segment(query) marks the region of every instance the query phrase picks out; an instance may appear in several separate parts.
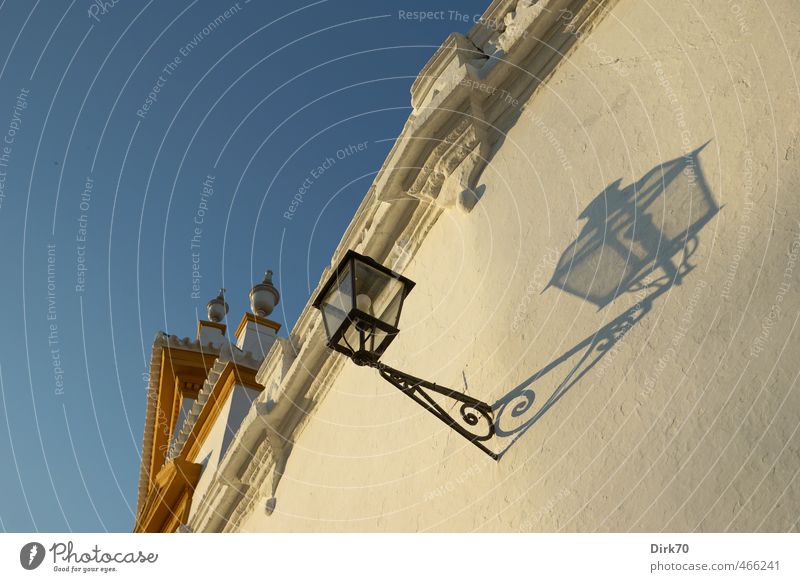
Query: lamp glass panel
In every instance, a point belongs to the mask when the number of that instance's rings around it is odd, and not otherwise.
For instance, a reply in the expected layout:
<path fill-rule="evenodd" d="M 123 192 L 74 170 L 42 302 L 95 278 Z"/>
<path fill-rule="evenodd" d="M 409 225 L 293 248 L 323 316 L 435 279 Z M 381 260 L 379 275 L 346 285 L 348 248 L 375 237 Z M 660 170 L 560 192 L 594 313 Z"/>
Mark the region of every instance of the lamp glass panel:
<path fill-rule="evenodd" d="M 322 302 L 321 308 L 328 338 L 330 339 L 343 324 L 353 306 L 353 298 L 352 279 L 350 275 L 351 269 L 350 264 L 346 264 L 340 272 L 336 282 L 327 293 Z"/>
<path fill-rule="evenodd" d="M 371 347 L 370 349 L 378 355 L 381 355 L 387 346 L 394 338 L 394 333 L 387 332 L 376 327 L 373 331 L 370 340 Z"/>
<path fill-rule="evenodd" d="M 402 282 L 390 275 L 362 262 L 355 262 L 356 306 L 361 310 L 392 326 L 397 327 L 404 295 L 404 286 Z"/>

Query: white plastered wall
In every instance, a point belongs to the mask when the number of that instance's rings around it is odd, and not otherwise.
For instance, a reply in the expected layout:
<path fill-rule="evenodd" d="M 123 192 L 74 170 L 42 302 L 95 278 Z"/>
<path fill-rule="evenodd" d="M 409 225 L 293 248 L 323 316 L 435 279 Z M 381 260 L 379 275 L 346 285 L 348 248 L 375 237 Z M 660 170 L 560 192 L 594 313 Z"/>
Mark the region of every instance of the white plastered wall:
<path fill-rule="evenodd" d="M 194 462 L 203 463 L 204 467 L 193 495 L 189 519 L 195 515 L 217 471 L 220 461 L 224 456 L 230 443 L 259 392 L 245 386 L 236 384 L 223 404 L 215 421 Z"/>

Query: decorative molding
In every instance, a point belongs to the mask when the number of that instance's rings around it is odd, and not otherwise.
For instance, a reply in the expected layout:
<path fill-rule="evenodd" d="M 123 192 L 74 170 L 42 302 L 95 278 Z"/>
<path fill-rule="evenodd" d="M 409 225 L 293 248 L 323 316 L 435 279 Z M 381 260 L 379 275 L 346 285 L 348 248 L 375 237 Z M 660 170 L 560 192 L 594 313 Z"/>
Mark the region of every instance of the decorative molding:
<path fill-rule="evenodd" d="M 226 332 L 227 326 L 221 323 L 204 320 L 199 320 L 197 330 L 197 337 L 200 338 L 202 328 L 206 327 L 210 327 L 215 328 L 220 330 L 223 336 Z"/>
<path fill-rule="evenodd" d="M 469 212 L 477 200 L 475 189 L 481 171 L 485 167 L 492 140 L 486 121 L 480 97 L 472 88 L 479 83 L 478 72 L 489 58 L 468 39 L 461 34 L 450 35 L 425 66 L 411 87 L 413 112 L 373 186 L 381 201 L 393 200 L 398 189 L 405 196 L 417 197 L 424 202 L 446 208 L 458 207 Z M 442 188 L 448 180 L 463 163 L 468 167 L 458 173 L 457 188 Z"/>
<path fill-rule="evenodd" d="M 451 92 L 462 78 L 470 74 L 470 67 L 479 68 L 487 56 L 466 37 L 457 33 L 451 33 L 425 65 L 411 86 L 411 103 L 414 111 L 413 115 L 418 115 L 424 108 L 431 108 L 432 104 L 441 101 L 441 97 Z"/>
<path fill-rule="evenodd" d="M 213 343 L 203 344 L 197 340 L 192 340 L 187 337 L 182 339 L 159 331 L 155 336 L 151 353 L 147 394 L 146 412 L 143 435 L 142 458 L 138 487 L 137 514 L 141 512 L 151 481 L 151 466 L 153 457 L 154 435 L 156 428 L 157 407 L 158 403 L 163 356 L 165 350 L 182 350 L 199 353 L 203 357 L 209 356 L 214 357 L 218 355 L 221 346 Z"/>
<path fill-rule="evenodd" d="M 276 332 L 280 330 L 281 324 L 278 323 L 266 318 L 261 317 L 250 312 L 245 312 L 239 324 L 235 333 L 235 337 L 239 338 L 241 334 L 248 322 L 252 322 L 275 330 Z"/>
<path fill-rule="evenodd" d="M 167 455 L 168 459 L 180 458 L 193 459 L 211 429 L 220 409 L 224 404 L 236 383 L 251 388 L 258 389 L 262 388 L 255 380 L 257 361 L 251 360 L 246 363 L 241 359 L 227 358 L 224 353 L 219 356 L 210 371 L 206 380 L 174 440 Z M 234 349 L 231 345 L 230 350 L 231 355 L 235 354 Z"/>
<path fill-rule="evenodd" d="M 202 469 L 201 465 L 177 459 L 167 463 L 158 473 L 153 481 L 153 486 L 142 503 L 142 507 L 137 517 L 134 532 L 149 532 L 172 533 L 180 523 L 185 523 L 191 502 L 191 497 L 200 475 Z"/>

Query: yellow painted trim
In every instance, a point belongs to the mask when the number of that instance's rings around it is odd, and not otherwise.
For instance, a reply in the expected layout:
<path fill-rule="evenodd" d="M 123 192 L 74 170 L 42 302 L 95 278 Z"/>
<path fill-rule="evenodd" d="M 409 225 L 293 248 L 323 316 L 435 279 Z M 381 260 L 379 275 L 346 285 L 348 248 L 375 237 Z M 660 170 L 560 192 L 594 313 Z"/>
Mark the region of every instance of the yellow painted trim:
<path fill-rule="evenodd" d="M 185 461 L 181 459 L 175 459 L 163 467 L 153 481 L 153 486 L 149 492 L 141 513 L 138 517 L 135 525 L 134 532 L 166 532 L 173 531 L 177 527 L 176 523 L 182 523 L 188 516 L 188 511 L 191 505 L 191 498 L 202 471 L 202 465 Z"/>
<path fill-rule="evenodd" d="M 175 384 L 174 375 L 171 364 L 171 358 L 167 357 L 167 350 L 163 350 L 161 356 L 160 374 L 156 404 L 154 412 L 155 416 L 153 428 L 151 454 L 150 459 L 142 460 L 149 463 L 150 484 L 148 489 L 152 489 L 156 477 L 163 464 L 166 454 L 166 445 L 169 441 L 172 426 L 174 399 L 174 388 Z"/>
<path fill-rule="evenodd" d="M 226 333 L 227 326 L 221 323 L 203 320 L 198 321 L 197 335 L 197 339 L 199 339 L 201 332 L 202 327 L 213 327 L 219 329 L 223 335 Z"/>
<path fill-rule="evenodd" d="M 233 362 L 228 362 L 219 377 L 193 426 L 191 431 L 186 440 L 180 455 L 180 459 L 191 460 L 196 459 L 223 406 L 233 389 L 234 385 L 239 384 L 255 390 L 261 391 L 264 387 L 257 383 L 255 377 L 257 371 L 237 365 Z"/>
<path fill-rule="evenodd" d="M 245 312 L 237 328 L 235 336 L 239 339 L 248 321 L 274 329 L 276 332 L 280 330 L 281 324 L 265 318 L 260 317 L 250 312 Z"/>
<path fill-rule="evenodd" d="M 169 443 L 174 431 L 180 405 L 180 397 L 181 391 L 177 384 L 177 376 L 184 374 L 189 374 L 204 381 L 217 355 L 185 350 L 166 346 L 162 349 L 159 382 L 154 412 L 155 416 L 151 434 L 152 442 L 149 453 L 149 458 L 143 458 L 141 463 L 149 465 L 150 484 L 147 489 L 152 489 L 155 477 L 159 472 L 164 464 Z"/>

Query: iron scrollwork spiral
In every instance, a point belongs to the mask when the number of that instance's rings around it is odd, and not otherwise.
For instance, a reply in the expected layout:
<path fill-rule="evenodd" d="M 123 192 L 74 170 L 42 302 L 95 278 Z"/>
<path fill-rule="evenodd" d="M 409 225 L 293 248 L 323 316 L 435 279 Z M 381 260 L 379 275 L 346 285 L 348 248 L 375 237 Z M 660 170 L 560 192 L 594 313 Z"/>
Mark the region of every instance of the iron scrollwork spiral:
<path fill-rule="evenodd" d="M 479 448 L 491 457 L 497 459 L 497 455 L 486 447 L 483 443 L 495 437 L 495 425 L 492 407 L 488 404 L 465 394 L 443 387 L 392 368 L 376 361 L 372 366 L 378 370 L 381 376 Z M 433 397 L 432 392 L 448 399 L 455 400 L 461 403 L 458 412 L 459 419 L 454 417 Z"/>
<path fill-rule="evenodd" d="M 486 433 L 482 435 L 478 434 L 472 434 L 476 440 L 485 441 L 491 439 L 495 433 L 492 413 L 491 408 L 486 409 L 482 406 L 478 406 L 464 402 L 460 408 L 460 414 L 465 423 L 470 426 L 478 426 L 481 417 L 485 420 L 487 428 Z"/>

